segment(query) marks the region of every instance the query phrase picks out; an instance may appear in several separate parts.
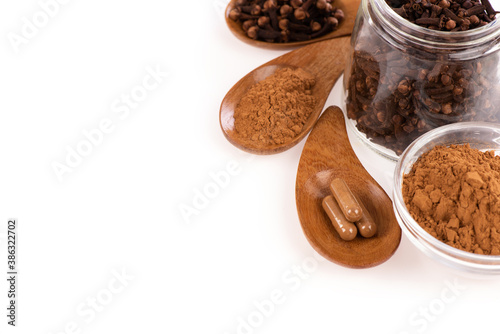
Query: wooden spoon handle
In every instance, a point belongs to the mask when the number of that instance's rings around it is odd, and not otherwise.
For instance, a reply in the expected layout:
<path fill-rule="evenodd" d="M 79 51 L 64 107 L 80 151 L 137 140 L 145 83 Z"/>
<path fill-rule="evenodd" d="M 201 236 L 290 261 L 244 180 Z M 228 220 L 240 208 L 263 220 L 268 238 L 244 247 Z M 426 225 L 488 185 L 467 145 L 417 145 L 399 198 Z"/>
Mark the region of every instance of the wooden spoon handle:
<path fill-rule="evenodd" d="M 337 79 L 343 71 L 349 55 L 351 36 L 337 38 L 314 43 L 283 55 L 272 62 L 277 62 L 281 64 L 287 64 L 296 66 L 302 68 L 320 80 L 327 82 L 331 84 L 329 94 Z"/>
<path fill-rule="evenodd" d="M 332 165 L 331 157 L 335 157 L 334 169 L 342 170 L 344 169 L 355 170 L 356 173 L 360 173 L 373 180 L 370 174 L 365 170 L 360 161 L 355 154 L 348 137 L 345 120 L 342 110 L 336 106 L 329 106 L 321 116 L 322 122 L 318 122 L 311 132 L 310 137 L 314 137 L 318 139 L 318 144 L 304 147 L 304 151 L 309 150 L 320 150 L 323 152 L 309 153 L 326 166 Z M 328 135 L 318 136 L 312 135 L 315 133 L 329 134 Z"/>

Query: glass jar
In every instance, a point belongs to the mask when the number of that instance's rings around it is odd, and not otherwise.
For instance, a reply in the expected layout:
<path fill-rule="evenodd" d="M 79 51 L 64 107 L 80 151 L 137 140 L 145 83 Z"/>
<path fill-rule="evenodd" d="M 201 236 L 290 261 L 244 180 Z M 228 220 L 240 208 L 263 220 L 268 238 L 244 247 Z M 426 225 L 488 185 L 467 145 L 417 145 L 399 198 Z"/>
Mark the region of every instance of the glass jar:
<path fill-rule="evenodd" d="M 424 28 L 412 23 L 400 16 L 383 0 L 362 0 L 357 16 L 351 40 L 351 50 L 344 77 L 345 110 L 349 126 L 371 147 L 384 156 L 395 160 L 413 140 L 430 130 L 446 124 L 465 121 L 475 121 L 500 122 L 499 104 L 500 100 L 500 74 L 499 61 L 500 39 L 500 18 L 482 27 L 458 32 L 439 31 Z"/>

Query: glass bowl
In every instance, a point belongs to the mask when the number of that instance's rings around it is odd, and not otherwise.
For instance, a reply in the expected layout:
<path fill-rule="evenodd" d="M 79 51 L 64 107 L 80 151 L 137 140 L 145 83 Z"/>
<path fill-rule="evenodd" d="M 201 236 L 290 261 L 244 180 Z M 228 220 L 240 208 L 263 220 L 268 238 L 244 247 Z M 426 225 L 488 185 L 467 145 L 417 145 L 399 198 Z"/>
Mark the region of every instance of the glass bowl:
<path fill-rule="evenodd" d="M 442 242 L 435 238 L 423 229 L 411 216 L 403 200 L 402 187 L 403 175 L 409 173 L 413 165 L 422 154 L 430 150 L 435 146 L 440 145 L 464 144 L 469 143 L 471 147 L 483 151 L 494 150 L 496 155 L 500 154 L 500 124 L 496 124 L 480 122 L 463 122 L 443 126 L 428 132 L 417 139 L 405 149 L 396 165 L 394 179 L 393 204 L 396 217 L 403 231 L 414 245 L 431 258 L 460 271 L 474 274 L 493 275 L 500 275 L 500 256 L 476 254 L 457 249 Z"/>

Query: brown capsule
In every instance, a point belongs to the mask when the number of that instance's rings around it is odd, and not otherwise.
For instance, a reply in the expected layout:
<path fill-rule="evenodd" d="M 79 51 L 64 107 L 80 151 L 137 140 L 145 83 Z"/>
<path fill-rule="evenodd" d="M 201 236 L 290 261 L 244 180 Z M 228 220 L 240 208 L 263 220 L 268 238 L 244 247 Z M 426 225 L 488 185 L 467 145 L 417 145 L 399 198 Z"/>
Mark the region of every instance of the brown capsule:
<path fill-rule="evenodd" d="M 361 219 L 355 223 L 356 226 L 359 232 L 363 237 L 368 238 L 373 237 L 377 232 L 377 226 L 369 212 L 366 208 L 360 200 L 358 204 L 362 207 L 363 215 Z"/>
<path fill-rule="evenodd" d="M 357 221 L 362 218 L 363 213 L 361 208 L 356 199 L 347 185 L 342 179 L 337 178 L 332 181 L 330 185 L 330 189 L 345 217 L 348 221 L 353 222 Z"/>
<path fill-rule="evenodd" d="M 324 198 L 322 202 L 323 208 L 329 217 L 335 229 L 343 240 L 349 241 L 354 239 L 357 234 L 357 230 L 356 226 L 352 223 L 346 220 L 338 204 L 331 195 Z"/>

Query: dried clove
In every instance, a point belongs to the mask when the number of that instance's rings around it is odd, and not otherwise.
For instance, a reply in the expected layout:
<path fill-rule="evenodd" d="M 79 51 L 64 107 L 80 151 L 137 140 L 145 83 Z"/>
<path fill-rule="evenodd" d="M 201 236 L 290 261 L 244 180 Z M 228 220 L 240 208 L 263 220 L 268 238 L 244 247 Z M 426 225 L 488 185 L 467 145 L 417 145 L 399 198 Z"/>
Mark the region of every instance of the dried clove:
<path fill-rule="evenodd" d="M 397 14 L 411 22 L 423 27 L 434 30 L 453 31 L 465 31 L 483 26 L 495 19 L 496 13 L 488 0 L 473 1 L 469 0 L 401 0 L 397 1 L 389 0 L 385 0 L 393 9 Z"/>
<path fill-rule="evenodd" d="M 306 2 L 301 6 L 295 9 L 294 14 L 295 18 L 300 21 L 302 21 L 310 16 L 309 12 L 308 11 L 309 7 L 312 5 L 315 0 L 306 0 Z"/>
<path fill-rule="evenodd" d="M 247 32 L 247 36 L 253 39 L 255 39 L 259 38 L 265 40 L 273 40 L 279 37 L 281 37 L 281 33 L 278 31 L 273 30 L 263 29 L 257 26 L 253 26 L 249 28 Z"/>

